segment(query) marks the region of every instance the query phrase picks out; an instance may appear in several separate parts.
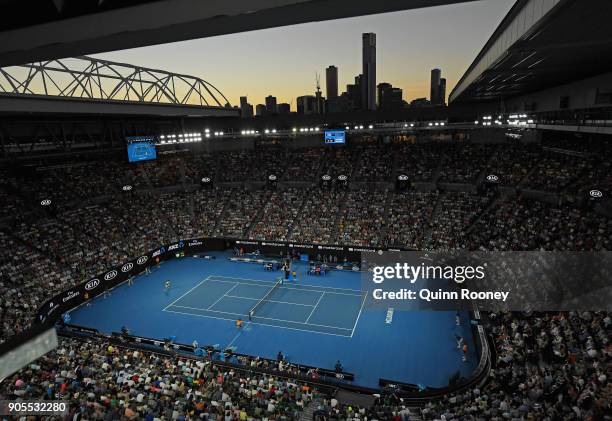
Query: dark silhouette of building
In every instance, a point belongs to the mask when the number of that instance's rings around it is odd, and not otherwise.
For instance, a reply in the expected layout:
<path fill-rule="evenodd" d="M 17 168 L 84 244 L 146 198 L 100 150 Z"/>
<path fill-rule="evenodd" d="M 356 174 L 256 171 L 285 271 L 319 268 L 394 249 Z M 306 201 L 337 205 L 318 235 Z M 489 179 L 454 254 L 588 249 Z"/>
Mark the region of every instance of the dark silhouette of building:
<path fill-rule="evenodd" d="M 312 95 L 307 95 L 303 96 L 297 97 L 297 113 L 304 115 L 313 114 L 315 111 L 316 98 Z"/>
<path fill-rule="evenodd" d="M 355 83 L 347 85 L 346 95 L 349 103 L 349 110 L 357 110 L 363 108 L 362 97 L 362 87 L 363 79 L 362 75 L 355 76 Z"/>
<path fill-rule="evenodd" d="M 265 102 L 266 110 L 269 115 L 276 114 L 277 112 L 277 98 L 271 95 L 270 95 L 265 98 Z"/>
<path fill-rule="evenodd" d="M 248 103 L 247 98 L 246 96 L 241 96 L 240 99 L 240 106 L 241 114 L 242 118 L 252 118 L 253 116 L 253 107 L 252 105 Z"/>
<path fill-rule="evenodd" d="M 417 98 L 411 101 L 410 103 L 411 107 L 427 107 L 431 105 L 431 103 L 428 99 L 423 97 L 424 98 Z"/>
<path fill-rule="evenodd" d="M 362 59 L 363 69 L 362 74 L 363 76 L 361 90 L 362 88 L 362 108 L 366 110 L 376 110 L 376 33 L 364 33 L 362 36 L 362 50 L 363 54 Z"/>
<path fill-rule="evenodd" d="M 432 105 L 438 105 L 440 96 L 440 90 L 441 70 L 437 68 L 431 70 L 431 74 L 430 97 L 430 101 Z"/>
<path fill-rule="evenodd" d="M 438 104 L 443 105 L 446 103 L 446 81 L 445 77 L 440 79 L 439 91 Z"/>
<path fill-rule="evenodd" d="M 290 104 L 286 103 L 279 103 L 277 106 L 277 113 L 280 114 L 289 114 L 290 112 Z"/>
<path fill-rule="evenodd" d="M 338 70 L 336 66 L 332 65 L 326 68 L 326 95 L 328 100 L 334 98 L 338 97 Z"/>
<path fill-rule="evenodd" d="M 255 109 L 256 111 L 256 116 L 264 116 L 267 114 L 267 110 L 266 105 L 262 104 L 257 104 Z"/>
<path fill-rule="evenodd" d="M 402 90 L 398 88 L 394 88 L 391 84 L 387 83 L 381 83 L 377 85 L 378 101 L 378 108 L 384 110 L 397 110 L 403 108 L 404 104 L 402 96 Z"/>

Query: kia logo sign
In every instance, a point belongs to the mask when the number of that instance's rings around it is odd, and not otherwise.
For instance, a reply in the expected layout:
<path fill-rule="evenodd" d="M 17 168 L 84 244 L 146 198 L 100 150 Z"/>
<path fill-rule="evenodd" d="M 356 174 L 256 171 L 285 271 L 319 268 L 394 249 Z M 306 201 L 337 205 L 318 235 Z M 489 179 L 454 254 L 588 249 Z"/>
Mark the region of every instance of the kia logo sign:
<path fill-rule="evenodd" d="M 95 289 L 100 283 L 99 279 L 93 279 L 85 284 L 85 289 L 89 291 Z"/>
<path fill-rule="evenodd" d="M 130 185 L 125 185 L 122 187 L 123 191 L 131 191 L 133 187 Z"/>
<path fill-rule="evenodd" d="M 398 180 L 402 181 L 406 181 L 408 180 L 408 176 L 406 175 L 399 175 L 398 178 Z"/>
<path fill-rule="evenodd" d="M 104 279 L 108 281 L 109 280 L 111 280 L 116 277 L 117 273 L 116 269 L 111 271 L 105 274 Z"/>
<path fill-rule="evenodd" d="M 590 190 L 589 195 L 594 198 L 599 198 L 603 197 L 603 193 L 599 190 Z"/>
<path fill-rule="evenodd" d="M 130 262 L 122 266 L 121 270 L 124 274 L 125 273 L 131 270 L 133 267 L 134 266 L 133 263 Z"/>
<path fill-rule="evenodd" d="M 322 180 L 327 181 L 331 180 L 331 176 L 327 174 L 326 174 L 322 176 Z"/>
<path fill-rule="evenodd" d="M 499 179 L 499 177 L 495 175 L 491 174 L 486 177 L 487 181 L 492 182 L 497 182 Z"/>
<path fill-rule="evenodd" d="M 211 182 L 211 178 L 207 177 L 203 177 L 201 180 L 202 183 L 209 183 Z"/>
<path fill-rule="evenodd" d="M 50 199 L 45 199 L 40 202 L 40 204 L 43 206 L 48 206 L 52 203 Z"/>
<path fill-rule="evenodd" d="M 338 180 L 343 181 L 347 180 L 348 177 L 345 175 L 339 175 L 338 178 Z"/>
<path fill-rule="evenodd" d="M 148 257 L 146 256 L 142 256 L 137 259 L 137 263 L 138 265 L 142 265 L 146 263 L 148 259 Z"/>
<path fill-rule="evenodd" d="M 273 175 L 271 175 L 268 177 L 270 181 L 275 181 L 277 178 L 277 176 L 272 174 Z"/>

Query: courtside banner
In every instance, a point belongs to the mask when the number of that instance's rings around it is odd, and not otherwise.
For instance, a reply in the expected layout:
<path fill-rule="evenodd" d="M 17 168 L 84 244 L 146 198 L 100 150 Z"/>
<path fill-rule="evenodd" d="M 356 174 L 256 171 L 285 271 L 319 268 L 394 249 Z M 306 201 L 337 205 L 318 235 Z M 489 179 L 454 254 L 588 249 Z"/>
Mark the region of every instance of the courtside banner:
<path fill-rule="evenodd" d="M 430 310 L 454 311 L 459 310 L 471 310 L 476 306 L 482 311 L 612 311 L 612 252 L 558 252 L 536 251 L 472 252 L 459 250 L 443 252 L 423 252 L 379 251 L 375 253 L 361 253 L 362 289 L 367 297 L 364 307 L 377 309 Z"/>
<path fill-rule="evenodd" d="M 210 245 L 216 249 L 224 243 L 217 239 L 195 238 L 197 239 L 182 240 L 159 247 L 87 280 L 71 289 L 63 291 L 45 302 L 38 310 L 37 321 L 41 323 L 54 323 L 63 314 L 124 282 L 129 278 L 139 274 L 149 267 L 163 261 L 175 258 L 182 255 L 188 255 L 210 249 Z"/>

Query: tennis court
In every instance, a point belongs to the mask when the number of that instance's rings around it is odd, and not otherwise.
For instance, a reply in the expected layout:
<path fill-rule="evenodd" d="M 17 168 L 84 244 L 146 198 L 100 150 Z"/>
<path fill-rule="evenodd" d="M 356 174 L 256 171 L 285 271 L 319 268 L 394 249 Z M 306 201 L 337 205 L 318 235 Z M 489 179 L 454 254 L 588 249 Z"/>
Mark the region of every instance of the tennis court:
<path fill-rule="evenodd" d="M 228 320 L 249 319 L 249 313 L 253 324 L 339 336 L 352 337 L 356 329 L 366 296 L 359 290 L 346 289 L 300 284 L 284 281 L 282 285 L 277 282 L 260 280 L 219 276 L 209 276 L 165 307 L 164 311 L 168 312 Z"/>

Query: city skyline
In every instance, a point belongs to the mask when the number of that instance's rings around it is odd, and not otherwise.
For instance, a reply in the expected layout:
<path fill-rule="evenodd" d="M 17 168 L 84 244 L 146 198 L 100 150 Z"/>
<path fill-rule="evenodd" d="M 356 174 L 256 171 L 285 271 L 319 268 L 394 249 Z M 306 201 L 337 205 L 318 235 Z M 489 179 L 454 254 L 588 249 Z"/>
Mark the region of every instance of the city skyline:
<path fill-rule="evenodd" d="M 362 71 L 362 33 L 374 32 L 377 37 L 377 71 L 376 83 L 387 82 L 403 90 L 405 101 L 430 96 L 430 70 L 437 67 L 443 69 L 447 82 L 448 94 L 514 2 L 503 0 L 487 0 L 469 3 L 291 26 L 113 52 L 94 55 L 97 57 L 201 77 L 219 88 L 234 106 L 239 105 L 241 96 L 247 96 L 252 105 L 265 103 L 265 96 L 276 96 L 278 103 L 291 103 L 291 111 L 297 111 L 296 97 L 315 94 L 315 74 L 324 75 L 328 66 L 336 66 L 338 74 L 338 93 L 343 92 Z"/>

